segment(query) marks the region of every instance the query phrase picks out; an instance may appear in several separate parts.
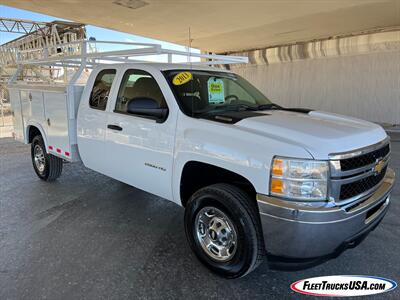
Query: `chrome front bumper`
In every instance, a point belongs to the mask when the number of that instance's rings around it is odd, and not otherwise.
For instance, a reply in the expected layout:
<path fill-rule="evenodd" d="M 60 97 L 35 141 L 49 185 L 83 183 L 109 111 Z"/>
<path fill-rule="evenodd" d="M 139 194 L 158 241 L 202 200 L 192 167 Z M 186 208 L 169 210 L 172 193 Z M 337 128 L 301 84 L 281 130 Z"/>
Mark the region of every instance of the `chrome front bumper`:
<path fill-rule="evenodd" d="M 376 227 L 385 214 L 390 203 L 390 195 L 395 179 L 394 170 L 388 169 L 386 174 L 379 187 L 376 191 L 355 205 L 349 206 L 330 206 L 326 204 L 308 206 L 303 203 L 292 201 L 288 201 L 260 194 L 257 195 L 258 204 L 264 237 L 265 246 L 268 254 L 281 257 L 305 259 L 327 256 L 336 252 L 346 243 L 351 243 L 362 234 L 364 235 Z"/>

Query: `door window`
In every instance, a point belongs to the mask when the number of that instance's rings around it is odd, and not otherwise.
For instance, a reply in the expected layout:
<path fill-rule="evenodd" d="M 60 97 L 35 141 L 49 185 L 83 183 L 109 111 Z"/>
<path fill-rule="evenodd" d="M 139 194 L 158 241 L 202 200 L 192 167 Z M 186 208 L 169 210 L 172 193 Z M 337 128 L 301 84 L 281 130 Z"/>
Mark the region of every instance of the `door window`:
<path fill-rule="evenodd" d="M 114 78 L 115 78 L 116 70 L 114 69 L 107 69 L 99 72 L 95 80 L 92 91 L 90 97 L 89 104 L 91 108 L 102 110 L 106 109 L 108 98 Z"/>
<path fill-rule="evenodd" d="M 127 113 L 127 106 L 130 101 L 134 101 L 141 98 L 148 98 L 156 100 L 160 108 L 167 108 L 166 102 L 164 97 L 159 86 L 154 78 L 148 72 L 141 70 L 127 70 L 122 80 L 117 99 L 115 108 L 115 112 L 123 113 Z"/>

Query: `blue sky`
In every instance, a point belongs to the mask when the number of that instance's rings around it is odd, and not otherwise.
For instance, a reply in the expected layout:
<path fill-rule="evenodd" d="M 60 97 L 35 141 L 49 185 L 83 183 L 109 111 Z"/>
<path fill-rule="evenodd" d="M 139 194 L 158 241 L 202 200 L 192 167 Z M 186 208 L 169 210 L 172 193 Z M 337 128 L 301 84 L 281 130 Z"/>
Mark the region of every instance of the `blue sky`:
<path fill-rule="evenodd" d="M 94 26 L 88 25 L 86 27 L 87 33 L 87 37 L 94 37 L 98 40 L 117 41 L 133 42 L 148 43 L 156 43 L 161 44 L 164 48 L 176 50 L 186 50 L 184 46 L 174 44 L 166 42 L 143 37 L 136 35 L 123 33 Z M 14 8 L 2 5 L 0 5 L 0 16 L 6 18 L 24 19 L 38 21 L 49 21 L 60 20 L 60 18 L 36 13 L 24 10 Z M 16 38 L 20 36 L 19 34 L 4 32 L 0 32 L 0 44 L 7 42 Z M 198 52 L 198 50 L 194 50 L 193 52 Z"/>

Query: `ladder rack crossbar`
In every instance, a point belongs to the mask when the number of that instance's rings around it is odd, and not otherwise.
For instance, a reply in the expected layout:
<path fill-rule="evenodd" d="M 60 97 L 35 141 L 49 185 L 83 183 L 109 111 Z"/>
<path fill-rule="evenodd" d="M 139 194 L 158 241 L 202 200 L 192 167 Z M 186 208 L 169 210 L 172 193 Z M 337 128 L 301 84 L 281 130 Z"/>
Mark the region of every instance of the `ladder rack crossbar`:
<path fill-rule="evenodd" d="M 147 43 L 121 42 L 83 40 L 81 41 L 76 41 L 60 44 L 56 44 L 38 49 L 27 49 L 18 51 L 17 56 L 16 64 L 25 65 L 44 65 L 59 62 L 76 62 L 86 60 L 91 60 L 92 64 L 98 64 L 108 62 L 137 62 L 133 58 L 139 56 L 164 55 L 174 55 L 187 57 L 189 63 L 192 58 L 199 58 L 203 61 L 191 63 L 198 65 L 199 64 L 213 65 L 218 64 L 233 64 L 248 63 L 248 57 L 196 53 L 186 51 L 166 49 L 159 44 Z M 97 45 L 106 45 L 112 46 L 121 45 L 129 46 L 128 49 L 103 51 L 94 51 L 90 52 L 90 49 L 97 49 Z M 38 53 L 39 58 L 29 59 L 24 58 L 26 55 Z M 57 49 L 60 53 L 49 56 L 48 53 L 53 49 Z M 74 53 L 69 55 L 64 53 L 65 50 L 67 53 L 72 49 Z M 101 62 L 95 61 L 100 59 Z"/>

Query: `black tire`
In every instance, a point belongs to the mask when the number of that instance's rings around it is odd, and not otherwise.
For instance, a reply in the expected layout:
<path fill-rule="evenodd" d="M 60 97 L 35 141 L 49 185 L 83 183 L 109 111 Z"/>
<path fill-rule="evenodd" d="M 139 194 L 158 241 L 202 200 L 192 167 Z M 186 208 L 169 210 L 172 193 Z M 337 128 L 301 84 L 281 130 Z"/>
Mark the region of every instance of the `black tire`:
<path fill-rule="evenodd" d="M 33 167 L 36 173 L 39 178 L 45 181 L 53 181 L 57 179 L 62 173 L 63 161 L 62 159 L 55 156 L 47 153 L 43 139 L 41 135 L 38 135 L 33 138 L 31 145 L 31 155 Z M 35 162 L 35 147 L 39 147 L 43 154 L 44 168 L 39 168 Z"/>
<path fill-rule="evenodd" d="M 199 190 L 191 197 L 187 204 L 185 212 L 185 229 L 187 238 L 191 248 L 202 263 L 214 272 L 226 278 L 238 278 L 246 275 L 255 269 L 263 260 L 265 251 L 258 210 L 254 201 L 249 195 L 240 189 L 228 184 L 215 184 Z M 235 252 L 231 251 L 233 256 L 227 261 L 218 261 L 214 259 L 204 250 L 200 241 L 197 235 L 196 220 L 197 214 L 200 217 L 202 209 L 206 209 L 209 207 L 215 207 L 229 218 L 235 229 L 237 240 Z"/>

